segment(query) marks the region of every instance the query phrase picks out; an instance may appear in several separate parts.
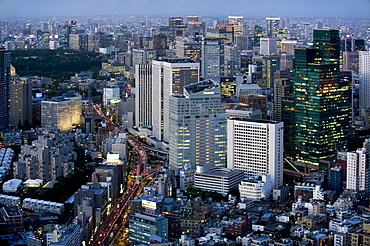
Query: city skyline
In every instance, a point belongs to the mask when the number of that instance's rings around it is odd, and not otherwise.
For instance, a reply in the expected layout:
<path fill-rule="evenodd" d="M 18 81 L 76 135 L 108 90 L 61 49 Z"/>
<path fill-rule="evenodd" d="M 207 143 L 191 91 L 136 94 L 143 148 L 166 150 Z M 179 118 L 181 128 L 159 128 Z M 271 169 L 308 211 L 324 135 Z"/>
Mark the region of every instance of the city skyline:
<path fill-rule="evenodd" d="M 96 0 L 82 0 L 78 1 L 66 0 L 54 0 L 50 1 L 42 0 L 22 0 L 16 1 L 4 0 L 0 9 L 0 14 L 1 18 L 54 17 L 105 15 L 198 15 L 204 16 L 233 15 L 242 15 L 246 17 L 267 16 L 335 17 L 355 18 L 359 19 L 364 18 L 368 18 L 370 11 L 370 1 L 364 0 L 329 0 L 324 2 L 320 0 L 300 1 L 283 0 L 279 1 L 267 0 L 248 2 L 237 0 L 229 2 L 204 0 L 205 1 L 186 0 L 173 1 L 167 0 L 160 0 L 153 4 L 153 1 L 145 0 L 108 0 L 103 2 Z"/>

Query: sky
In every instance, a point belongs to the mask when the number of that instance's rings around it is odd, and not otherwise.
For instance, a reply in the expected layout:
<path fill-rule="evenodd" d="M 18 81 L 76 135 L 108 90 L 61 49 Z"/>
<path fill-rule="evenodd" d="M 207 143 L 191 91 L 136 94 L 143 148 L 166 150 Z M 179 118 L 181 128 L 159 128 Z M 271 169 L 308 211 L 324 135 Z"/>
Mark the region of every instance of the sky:
<path fill-rule="evenodd" d="M 217 16 L 240 15 L 246 17 L 281 16 L 294 17 L 301 16 L 320 17 L 361 18 L 370 18 L 370 0 L 0 0 L 0 20 L 5 18 L 50 17 L 79 16 L 110 15 L 160 15 L 185 16 L 189 15 L 210 16 Z"/>

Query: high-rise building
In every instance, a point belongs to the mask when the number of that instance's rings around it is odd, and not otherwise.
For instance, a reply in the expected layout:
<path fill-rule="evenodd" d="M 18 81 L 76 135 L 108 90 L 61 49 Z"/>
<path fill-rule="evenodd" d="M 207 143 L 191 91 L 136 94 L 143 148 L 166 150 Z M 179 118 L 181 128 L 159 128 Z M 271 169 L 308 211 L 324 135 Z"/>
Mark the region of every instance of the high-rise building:
<path fill-rule="evenodd" d="M 234 29 L 234 25 L 225 23 L 226 24 L 216 24 L 217 35 L 216 37 L 224 39 L 224 43 L 226 44 L 230 44 L 234 43 L 235 37 Z"/>
<path fill-rule="evenodd" d="M 135 126 L 152 126 L 152 64 L 148 65 L 135 65 L 135 85 L 136 89 L 135 98 Z"/>
<path fill-rule="evenodd" d="M 327 168 L 319 166 L 322 160 L 335 157 L 337 151 L 346 150 L 348 143 L 348 136 L 351 113 L 349 90 L 350 92 L 350 82 L 340 79 L 339 63 L 340 49 L 339 30 L 314 30 L 313 36 L 314 40 L 313 48 L 307 49 L 295 49 L 295 55 L 293 77 L 294 125 L 293 158 L 298 166 L 306 172 L 311 169 L 321 170 Z"/>
<path fill-rule="evenodd" d="M 360 107 L 363 108 L 369 108 L 370 106 L 370 51 L 360 51 L 359 54 L 359 68 L 360 84 L 360 88 L 359 92 L 360 92 L 359 98 L 360 102 Z"/>
<path fill-rule="evenodd" d="M 258 52 L 262 55 L 266 55 L 268 56 L 272 54 L 277 54 L 276 38 L 260 38 L 260 52 Z"/>
<path fill-rule="evenodd" d="M 118 87 L 105 87 L 107 88 L 103 88 L 103 104 L 105 108 L 113 102 L 120 100 L 120 88 Z"/>
<path fill-rule="evenodd" d="M 226 119 L 225 110 L 221 105 L 221 95 L 220 86 L 211 80 L 207 80 L 185 86 L 183 96 L 170 96 L 170 121 L 169 164 L 170 168 L 175 171 L 175 175 L 179 175 L 179 171 L 184 170 L 185 165 L 189 165 L 194 170 L 199 164 L 208 168 L 217 167 L 225 167 L 226 155 Z"/>
<path fill-rule="evenodd" d="M 41 123 L 42 127 L 54 128 L 59 130 L 64 131 L 72 130 L 72 101 L 63 97 L 57 97 L 50 100 L 41 102 Z"/>
<path fill-rule="evenodd" d="M 82 122 L 82 97 L 81 95 L 67 94 L 66 96 L 65 94 L 65 99 L 70 100 L 71 100 L 72 104 L 71 109 L 72 125 L 80 125 Z"/>
<path fill-rule="evenodd" d="M 159 56 L 163 56 L 165 54 L 167 46 L 167 36 L 163 34 L 158 34 L 153 37 L 153 47 L 156 51 Z"/>
<path fill-rule="evenodd" d="M 4 131 L 5 129 L 9 127 L 9 94 L 10 74 L 10 52 L 9 52 L 2 48 L 0 48 L 0 131 Z"/>
<path fill-rule="evenodd" d="M 9 123 L 11 127 L 18 127 L 19 124 L 24 125 L 28 120 L 28 124 L 32 124 L 32 110 L 33 112 L 32 103 L 32 84 L 27 77 L 23 78 L 13 77 L 11 84 L 9 86 L 10 102 Z"/>
<path fill-rule="evenodd" d="M 191 60 L 198 62 L 200 62 L 201 52 L 201 43 L 199 42 L 195 42 L 191 40 L 187 39 L 184 39 L 184 40 L 176 42 L 176 56 L 180 58 Z"/>
<path fill-rule="evenodd" d="M 280 28 L 280 17 L 276 18 L 270 17 L 266 17 L 266 25 L 267 23 L 266 29 L 266 33 L 267 37 L 276 37 L 276 30 L 279 26 Z"/>
<path fill-rule="evenodd" d="M 185 86 L 199 81 L 199 63 L 192 62 L 184 59 L 176 58 L 165 58 L 161 60 L 153 60 L 152 75 L 152 129 L 153 129 L 152 133 L 157 139 L 169 142 L 169 111 L 170 107 L 169 100 L 170 95 L 181 95 L 183 92 L 183 87 Z"/>
<path fill-rule="evenodd" d="M 218 83 L 220 82 L 221 70 L 221 66 L 224 60 L 224 43 L 222 39 L 205 39 L 202 41 L 201 54 L 201 68 L 202 78 L 205 80 L 211 79 Z"/>
<path fill-rule="evenodd" d="M 243 35 L 243 16 L 228 16 L 228 23 L 233 25 L 234 27 L 234 39 L 235 41 L 235 37 L 239 35 Z"/>
<path fill-rule="evenodd" d="M 271 180 L 272 188 L 276 188 L 282 185 L 283 181 L 283 140 L 284 134 L 282 122 L 260 121 L 250 121 L 242 119 L 227 119 L 227 168 L 242 170 L 245 172 L 246 177 L 251 177 L 270 174 Z"/>
<path fill-rule="evenodd" d="M 329 190 L 333 190 L 337 192 L 337 194 L 341 194 L 343 191 L 343 187 L 344 175 L 343 168 L 339 167 L 334 167 L 329 170 L 329 177 L 328 188 Z"/>
<path fill-rule="evenodd" d="M 354 191 L 363 191 L 369 194 L 370 190 L 370 154 L 366 148 L 360 148 L 355 151 L 347 152 L 347 170 L 346 185 L 346 189 Z"/>
<path fill-rule="evenodd" d="M 133 49 L 132 52 L 132 66 L 135 67 L 135 65 L 146 64 L 151 64 L 152 62 L 152 60 L 156 58 L 156 51 L 153 49 Z"/>

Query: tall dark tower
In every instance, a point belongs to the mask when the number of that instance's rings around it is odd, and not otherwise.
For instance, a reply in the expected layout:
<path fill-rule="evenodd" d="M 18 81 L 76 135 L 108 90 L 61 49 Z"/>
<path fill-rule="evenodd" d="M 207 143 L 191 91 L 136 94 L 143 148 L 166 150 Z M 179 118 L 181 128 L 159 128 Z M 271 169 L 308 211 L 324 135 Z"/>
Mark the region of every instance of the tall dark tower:
<path fill-rule="evenodd" d="M 292 158 L 303 171 L 316 170 L 323 171 L 329 169 L 322 161 L 334 158 L 339 150 L 347 150 L 351 111 L 350 104 L 350 83 L 340 79 L 339 61 L 340 51 L 339 30 L 314 30 L 313 36 L 314 40 L 313 48 L 305 49 L 296 49 L 295 54 L 293 76 L 294 127 L 293 128 L 294 144 Z"/>
<path fill-rule="evenodd" d="M 10 52 L 2 48 L 0 48 L 0 132 L 5 130 L 5 129 L 9 127 L 9 95 L 10 73 Z"/>

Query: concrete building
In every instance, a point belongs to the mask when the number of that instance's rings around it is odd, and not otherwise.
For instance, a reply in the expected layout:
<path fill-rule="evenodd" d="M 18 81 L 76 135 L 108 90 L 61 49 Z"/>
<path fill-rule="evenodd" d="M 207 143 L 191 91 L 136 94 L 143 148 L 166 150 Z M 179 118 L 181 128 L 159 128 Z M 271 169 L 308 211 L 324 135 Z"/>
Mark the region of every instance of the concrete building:
<path fill-rule="evenodd" d="M 252 177 L 258 175 L 263 175 L 270 174 L 271 178 L 272 188 L 276 188 L 282 185 L 283 157 L 283 122 L 257 121 L 250 121 L 238 119 L 229 119 L 227 122 L 227 167 L 233 169 L 244 170 L 246 177 Z"/>
<path fill-rule="evenodd" d="M 82 228 L 78 225 L 72 224 L 70 224 L 66 227 L 57 227 L 52 231 L 48 232 L 46 235 L 46 242 L 48 246 L 79 246 L 82 244 L 83 232 Z"/>
<path fill-rule="evenodd" d="M 224 168 L 216 168 L 208 169 L 204 166 L 197 166 L 197 170 L 195 174 L 194 181 L 194 187 L 204 190 L 209 191 L 213 191 L 221 194 L 225 196 L 234 188 L 236 188 L 240 182 L 244 179 L 244 173 L 239 170 L 235 170 Z"/>
<path fill-rule="evenodd" d="M 199 63 L 191 62 L 185 59 L 167 58 L 160 60 L 153 60 L 152 95 L 152 122 L 153 136 L 160 140 L 167 142 L 169 142 L 169 115 L 170 107 L 169 100 L 171 95 L 181 95 L 183 92 L 183 87 L 190 84 L 195 83 L 199 81 Z"/>
<path fill-rule="evenodd" d="M 9 94 L 10 74 L 10 52 L 1 47 L 0 52 L 0 131 L 3 131 L 9 127 Z"/>
<path fill-rule="evenodd" d="M 273 54 L 277 54 L 276 38 L 260 38 L 260 54 L 263 55 L 269 56 Z"/>
<path fill-rule="evenodd" d="M 346 189 L 354 191 L 364 191 L 368 193 L 370 192 L 370 154 L 366 148 L 360 148 L 355 151 L 351 152 L 347 152 L 347 170 L 346 185 Z"/>
<path fill-rule="evenodd" d="M 224 167 L 226 159 L 226 123 L 225 109 L 221 105 L 220 87 L 213 80 L 207 80 L 185 86 L 183 96 L 170 96 L 170 103 L 171 106 L 169 118 L 170 137 L 169 148 L 169 164 L 171 169 L 178 175 L 180 170 L 184 168 L 186 164 L 189 164 L 193 170 L 199 165 L 210 167 Z"/>
<path fill-rule="evenodd" d="M 72 105 L 72 100 L 66 99 L 63 97 L 57 97 L 50 100 L 41 102 L 41 123 L 42 127 L 53 128 L 58 129 L 62 131 L 67 131 L 72 130 L 72 109 L 71 111 Z"/>
<path fill-rule="evenodd" d="M 14 77 L 9 85 L 10 104 L 9 113 L 9 122 L 11 127 L 17 128 L 19 124 L 24 125 L 27 119 L 29 125 L 32 123 L 32 110 L 33 112 L 32 103 L 32 84 L 27 77 L 22 78 Z"/>
<path fill-rule="evenodd" d="M 241 199 L 258 200 L 268 199 L 269 198 L 271 194 L 272 188 L 270 177 L 270 175 L 264 175 L 260 176 L 252 177 L 246 180 L 241 182 L 239 185 L 239 190 Z"/>
<path fill-rule="evenodd" d="M 370 50 L 368 51 L 360 51 L 359 54 L 359 66 L 360 86 L 360 91 L 359 89 L 360 95 L 359 94 L 360 103 L 360 107 L 365 108 L 369 108 L 370 106 Z"/>
<path fill-rule="evenodd" d="M 152 94 L 153 90 L 152 83 L 152 65 L 135 65 L 135 90 L 136 88 L 135 95 L 135 125 L 139 127 L 142 126 L 152 126 Z"/>
<path fill-rule="evenodd" d="M 213 38 L 215 39 L 205 39 L 202 41 L 201 52 L 201 72 L 203 80 L 211 79 L 215 81 L 216 83 L 220 83 L 220 77 L 222 73 L 222 65 L 224 61 L 223 51 L 224 49 L 224 43 L 223 39 Z"/>

